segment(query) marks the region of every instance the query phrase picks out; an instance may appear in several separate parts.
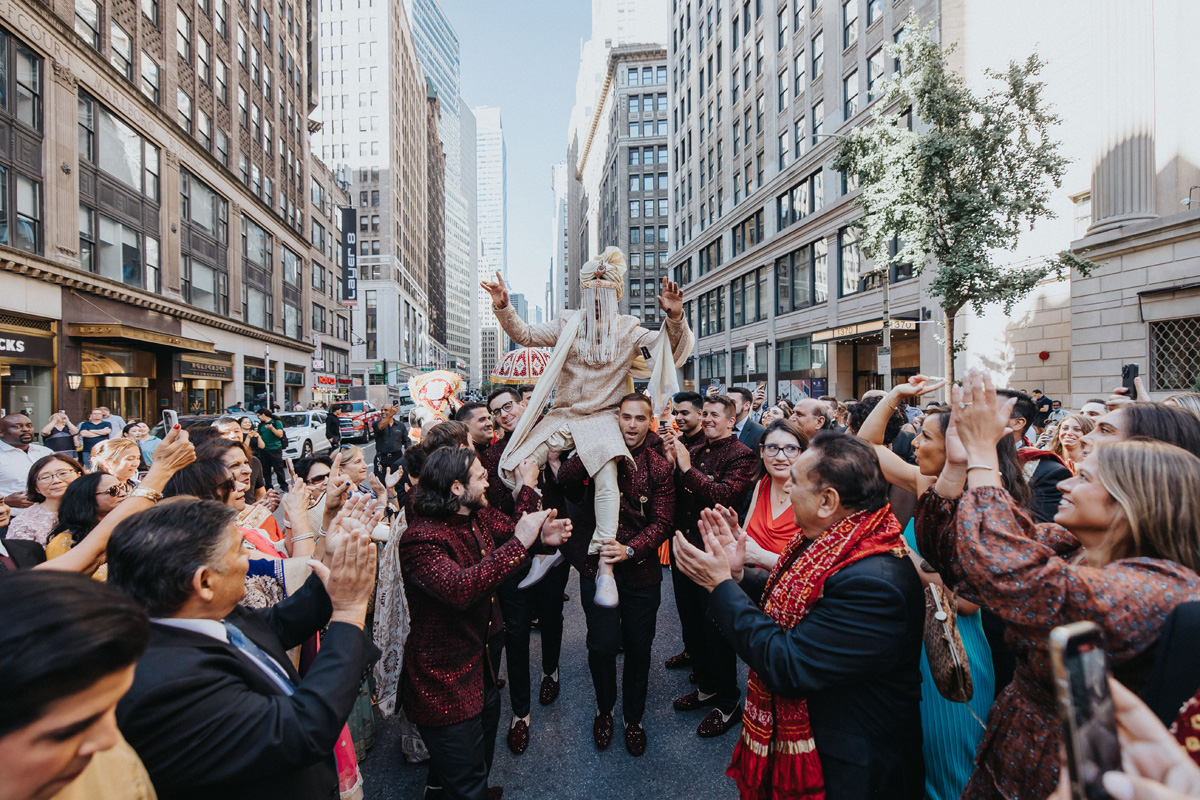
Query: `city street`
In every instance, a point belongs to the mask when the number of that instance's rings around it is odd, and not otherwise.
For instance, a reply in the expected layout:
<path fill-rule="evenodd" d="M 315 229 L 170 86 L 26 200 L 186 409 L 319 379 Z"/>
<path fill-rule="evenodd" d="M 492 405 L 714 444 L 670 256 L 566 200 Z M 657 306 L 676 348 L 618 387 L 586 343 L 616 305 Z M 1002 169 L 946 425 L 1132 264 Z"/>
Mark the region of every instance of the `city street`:
<path fill-rule="evenodd" d="M 660 800 L 737 797 L 733 782 L 724 776 L 740 727 L 716 739 L 700 739 L 694 732 L 704 713 L 679 714 L 671 706 L 673 699 L 693 689 L 684 670 L 667 671 L 662 662 L 683 648 L 668 572 L 664 569 L 663 591 L 654 646 L 647 707 L 643 722 L 650 740 L 646 753 L 636 760 L 625 751 L 621 729 L 620 700 L 615 715 L 616 733 L 607 751 L 597 751 L 590 732 L 596 704 L 587 665 L 584 616 L 579 603 L 578 575 L 574 570 L 566 588 L 571 600 L 564 605 L 565 626 L 560 670 L 561 694 L 551 706 L 532 705 L 530 746 L 522 756 L 514 756 L 506 746 L 506 732 L 511 713 L 507 689 L 503 689 L 501 721 L 490 784 L 504 788 L 506 798 L 553 798 L 563 800 L 622 796 Z M 366 800 L 411 800 L 421 797 L 427 766 L 407 763 L 400 750 L 399 727 L 395 718 L 377 723 L 375 744 L 361 764 Z M 533 694 L 536 699 L 540 678 L 540 634 L 532 633 Z M 747 668 L 739 661 L 740 683 L 744 690 Z"/>

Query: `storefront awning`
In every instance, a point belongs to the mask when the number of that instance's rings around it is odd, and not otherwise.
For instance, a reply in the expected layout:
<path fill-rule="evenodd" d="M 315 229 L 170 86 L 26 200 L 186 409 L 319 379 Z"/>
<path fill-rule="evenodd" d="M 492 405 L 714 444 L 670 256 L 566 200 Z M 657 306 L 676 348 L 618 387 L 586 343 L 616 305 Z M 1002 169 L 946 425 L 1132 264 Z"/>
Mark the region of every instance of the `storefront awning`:
<path fill-rule="evenodd" d="M 215 353 L 214 345 L 210 342 L 119 324 L 98 324 L 68 323 L 68 336 L 89 339 L 125 340 L 139 343 L 163 346 L 181 350 L 206 353 Z"/>

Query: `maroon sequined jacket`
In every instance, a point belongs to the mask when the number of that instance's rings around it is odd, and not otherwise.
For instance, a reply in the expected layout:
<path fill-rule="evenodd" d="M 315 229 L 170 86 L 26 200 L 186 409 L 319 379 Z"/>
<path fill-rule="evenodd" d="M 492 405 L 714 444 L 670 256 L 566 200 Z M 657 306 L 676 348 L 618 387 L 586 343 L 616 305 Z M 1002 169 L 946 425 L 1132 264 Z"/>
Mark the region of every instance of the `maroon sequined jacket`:
<path fill-rule="evenodd" d="M 735 435 L 712 441 L 706 441 L 690 448 L 691 468 L 685 472 L 675 468 L 676 496 L 675 528 L 683 532 L 689 541 L 703 547 L 697 524 L 702 510 L 719 504 L 740 513 L 747 495 L 753 486 L 758 460 L 753 451 L 740 442 Z"/>
<path fill-rule="evenodd" d="M 620 514 L 616 540 L 620 543 L 634 548 L 634 557 L 615 565 L 629 587 L 639 589 L 662 581 L 662 570 L 657 557 L 658 548 L 668 539 L 673 529 L 675 498 L 671 464 L 647 442 L 632 451 L 633 463 L 623 459 L 618 461 L 618 480 L 620 495 Z M 591 523 L 573 531 L 573 536 L 562 549 L 572 564 L 582 573 L 595 575 L 599 562 L 599 555 L 588 556 L 587 550 L 595 520 L 588 508 L 586 515 Z M 572 456 L 560 466 L 556 483 L 566 491 L 579 490 L 588 478 L 587 471 L 578 456 Z"/>
<path fill-rule="evenodd" d="M 482 713 L 485 670 L 491 669 L 486 650 L 489 639 L 503 630 L 496 594 L 497 585 L 527 562 L 526 547 L 513 535 L 515 524 L 510 517 L 488 506 L 469 515 L 451 514 L 439 517 L 415 517 L 397 545 L 413 625 L 406 643 L 400 686 L 401 702 L 413 723 L 434 726 L 455 724 Z"/>

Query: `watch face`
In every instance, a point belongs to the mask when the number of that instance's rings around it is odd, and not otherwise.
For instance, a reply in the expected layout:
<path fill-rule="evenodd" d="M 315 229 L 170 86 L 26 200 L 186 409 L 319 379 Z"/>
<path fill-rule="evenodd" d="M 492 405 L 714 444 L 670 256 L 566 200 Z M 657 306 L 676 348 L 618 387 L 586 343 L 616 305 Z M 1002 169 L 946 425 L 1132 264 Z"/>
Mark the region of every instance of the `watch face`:
<path fill-rule="evenodd" d="M 626 545 L 626 552 L 628 557 L 631 558 L 635 555 L 634 547 Z"/>

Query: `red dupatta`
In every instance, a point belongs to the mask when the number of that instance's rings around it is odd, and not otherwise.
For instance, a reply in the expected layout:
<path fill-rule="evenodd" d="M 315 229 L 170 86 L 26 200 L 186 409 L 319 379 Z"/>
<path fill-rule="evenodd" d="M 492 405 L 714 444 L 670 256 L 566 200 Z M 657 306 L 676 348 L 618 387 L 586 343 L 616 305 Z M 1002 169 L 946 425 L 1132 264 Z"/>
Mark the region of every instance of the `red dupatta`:
<path fill-rule="evenodd" d="M 769 800 L 773 798 L 822 800 L 825 796 L 822 770 L 812 732 L 806 699 L 775 696 L 751 669 L 747 689 L 743 729 L 726 774 L 737 782 L 741 800 Z M 859 512 L 844 519 L 811 544 L 799 535 L 788 545 L 768 579 L 761 608 L 786 631 L 794 627 L 821 597 L 824 582 L 840 569 L 866 557 L 895 551 L 902 552 L 901 528 L 888 505 L 878 510 Z"/>

